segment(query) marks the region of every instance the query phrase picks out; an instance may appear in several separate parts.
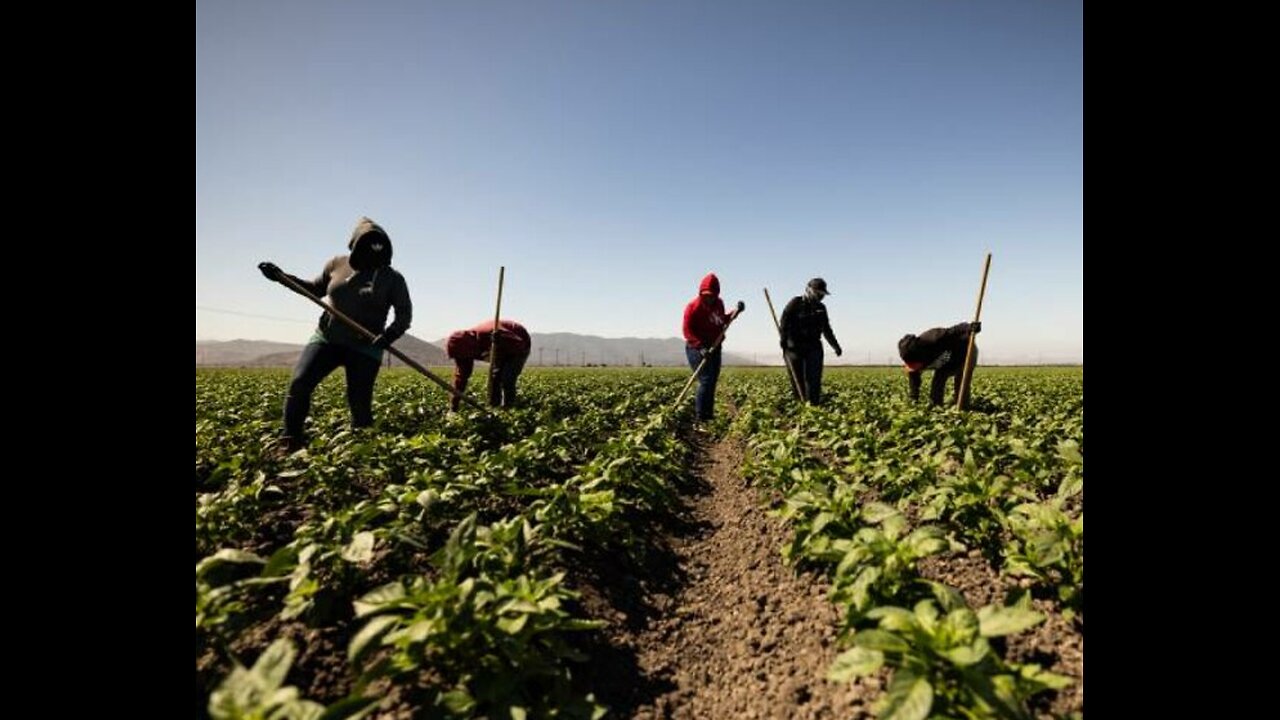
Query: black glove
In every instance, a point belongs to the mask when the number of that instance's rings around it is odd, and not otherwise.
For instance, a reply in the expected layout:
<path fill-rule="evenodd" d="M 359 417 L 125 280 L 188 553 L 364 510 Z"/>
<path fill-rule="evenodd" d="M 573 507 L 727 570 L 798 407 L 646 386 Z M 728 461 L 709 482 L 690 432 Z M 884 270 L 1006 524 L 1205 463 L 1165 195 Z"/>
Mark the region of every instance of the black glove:
<path fill-rule="evenodd" d="M 372 346 L 380 350 L 384 350 L 392 344 L 393 340 L 389 335 L 384 333 L 385 334 L 379 334 L 372 342 Z"/>
<path fill-rule="evenodd" d="M 842 354 L 842 350 L 840 346 L 836 345 L 834 348 L 835 353 L 837 357 L 841 356 Z"/>
<path fill-rule="evenodd" d="M 266 279 L 276 282 L 280 282 L 284 275 L 283 271 L 273 263 L 269 262 L 262 262 L 258 264 L 258 268 L 262 273 Z"/>
<path fill-rule="evenodd" d="M 710 356 L 711 350 L 704 348 L 699 348 L 698 352 L 701 358 L 705 360 Z"/>
<path fill-rule="evenodd" d="M 741 314 L 745 309 L 745 303 L 740 300 L 737 303 L 737 314 Z"/>
<path fill-rule="evenodd" d="M 981 322 L 972 322 L 969 328 L 971 333 L 978 334 L 981 330 Z"/>

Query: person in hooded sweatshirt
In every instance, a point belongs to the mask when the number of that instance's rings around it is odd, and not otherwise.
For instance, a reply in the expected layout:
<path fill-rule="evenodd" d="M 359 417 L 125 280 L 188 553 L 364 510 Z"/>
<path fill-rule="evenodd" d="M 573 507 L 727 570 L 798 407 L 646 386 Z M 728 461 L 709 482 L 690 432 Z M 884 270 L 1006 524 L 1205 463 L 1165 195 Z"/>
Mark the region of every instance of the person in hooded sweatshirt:
<path fill-rule="evenodd" d="M 315 387 L 339 366 L 345 368 L 347 397 L 354 428 L 368 427 L 373 424 L 372 397 L 384 350 L 408 330 L 412 317 L 412 306 L 405 278 L 391 266 L 392 246 L 387 232 L 371 219 L 362 216 L 352 233 L 348 245 L 351 254 L 335 256 L 325 264 L 319 276 L 310 281 L 286 274 L 272 262 L 261 262 L 258 267 L 267 279 L 279 282 L 286 276 L 317 298 L 327 298 L 332 306 L 378 336 L 370 341 L 327 312 L 321 316 L 318 327 L 297 361 L 284 404 L 284 441 L 288 449 L 295 450 L 303 446 L 304 426 Z M 385 327 L 388 311 L 394 307 L 395 322 Z"/>
<path fill-rule="evenodd" d="M 793 297 L 783 311 L 780 322 L 781 342 L 786 360 L 791 367 L 803 392 L 803 398 L 813 405 L 819 404 L 821 397 L 821 385 L 824 357 L 821 341 L 824 336 L 838 356 L 842 355 L 842 350 L 832 331 L 823 298 L 829 294 L 825 280 L 821 278 L 814 278 L 808 282 L 803 296 Z"/>
<path fill-rule="evenodd" d="M 457 393 L 451 398 L 451 410 L 458 411 L 460 404 L 460 396 L 465 390 L 476 360 L 492 362 L 492 376 L 489 387 L 489 405 L 496 407 L 512 407 L 516 399 L 516 382 L 531 352 L 531 338 L 525 327 L 519 323 L 511 320 L 501 320 L 498 325 L 496 358 L 491 357 L 491 350 L 494 340 L 494 324 L 492 320 L 488 320 L 468 330 L 460 330 L 451 334 L 446 342 L 446 355 L 455 362 L 453 386 Z"/>
<path fill-rule="evenodd" d="M 685 306 L 683 321 L 683 335 L 686 341 L 686 358 L 691 369 L 696 370 L 702 363 L 702 370 L 698 377 L 698 386 L 694 400 L 697 419 L 705 421 L 714 419 L 714 395 L 721 367 L 721 337 L 727 327 L 745 308 L 745 304 L 740 300 L 733 312 L 726 313 L 720 296 L 720 283 L 715 273 L 708 273 L 701 281 L 698 295 Z"/>
<path fill-rule="evenodd" d="M 981 331 L 981 322 L 969 323 L 963 322 L 947 328 L 938 327 L 930 329 L 918 335 L 908 334 L 902 337 L 898 344 L 899 353 L 908 374 L 910 395 L 913 402 L 919 399 L 923 371 L 929 369 L 934 371 L 930 392 L 930 401 L 933 406 L 941 405 L 948 378 L 955 377 L 955 392 L 953 396 L 953 405 L 958 399 L 962 371 L 968 346 L 970 332 L 975 334 Z M 974 344 L 971 366 L 976 364 L 979 348 Z"/>

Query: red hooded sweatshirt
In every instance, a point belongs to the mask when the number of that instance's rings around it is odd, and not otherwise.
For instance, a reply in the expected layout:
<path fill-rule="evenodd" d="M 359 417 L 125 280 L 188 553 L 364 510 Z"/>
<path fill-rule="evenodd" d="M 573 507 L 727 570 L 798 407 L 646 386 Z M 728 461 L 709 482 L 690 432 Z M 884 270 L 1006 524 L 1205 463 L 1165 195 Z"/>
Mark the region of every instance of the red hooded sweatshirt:
<path fill-rule="evenodd" d="M 687 344 L 695 349 L 711 348 L 731 318 L 725 312 L 723 302 L 719 297 L 720 283 L 714 273 L 709 273 L 702 280 L 699 287 L 699 296 L 690 301 L 685 308 L 683 322 L 683 334 Z"/>
<path fill-rule="evenodd" d="M 454 387 L 458 392 L 463 392 L 473 371 L 475 360 L 490 361 L 490 352 L 493 336 L 493 320 L 488 320 L 470 329 L 455 332 L 446 340 L 446 355 L 455 361 Z M 531 337 L 523 325 L 511 320 L 501 320 L 497 340 L 499 365 L 505 359 L 529 355 L 531 350 Z M 456 409 L 458 401 L 456 397 L 452 400 Z"/>

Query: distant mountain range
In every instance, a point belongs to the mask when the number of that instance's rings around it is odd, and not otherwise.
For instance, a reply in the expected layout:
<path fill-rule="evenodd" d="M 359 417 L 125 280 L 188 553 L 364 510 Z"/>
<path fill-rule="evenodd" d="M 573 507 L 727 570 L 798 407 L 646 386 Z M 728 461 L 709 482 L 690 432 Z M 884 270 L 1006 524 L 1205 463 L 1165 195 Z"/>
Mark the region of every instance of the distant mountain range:
<path fill-rule="evenodd" d="M 305 345 L 253 340 L 234 340 L 230 341 L 196 341 L 196 367 L 291 367 L 295 365 Z M 444 352 L 441 348 L 410 335 L 406 335 L 395 343 L 395 347 L 419 363 L 425 365 L 443 365 L 448 363 Z M 392 367 L 404 366 L 403 362 L 392 356 L 391 363 Z"/>
<path fill-rule="evenodd" d="M 532 333 L 532 354 L 527 365 L 596 366 L 685 366 L 684 340 L 677 338 L 609 338 L 569 333 Z M 196 341 L 196 367 L 292 367 L 296 362 L 304 345 L 252 340 Z M 444 339 L 429 343 L 411 335 L 405 335 L 393 345 L 420 364 L 431 366 L 445 365 L 450 362 L 443 351 Z M 755 365 L 753 361 L 743 356 L 725 352 L 724 363 L 731 365 Z M 402 366 L 402 362 L 393 357 L 391 366 Z"/>

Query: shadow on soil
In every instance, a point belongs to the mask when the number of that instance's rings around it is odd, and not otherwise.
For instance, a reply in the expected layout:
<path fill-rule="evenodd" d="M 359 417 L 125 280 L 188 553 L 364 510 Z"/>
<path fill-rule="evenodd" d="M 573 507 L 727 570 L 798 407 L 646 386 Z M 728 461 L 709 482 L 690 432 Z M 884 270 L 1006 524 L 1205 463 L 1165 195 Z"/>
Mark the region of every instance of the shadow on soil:
<path fill-rule="evenodd" d="M 576 680 L 596 693 L 596 701 L 610 707 L 610 717 L 631 717 L 639 707 L 651 706 L 656 699 L 675 689 L 675 682 L 665 674 L 647 675 L 637 662 L 636 638 L 657 619 L 673 611 L 680 591 L 688 582 L 686 571 L 681 566 L 676 548 L 711 531 L 709 523 L 694 519 L 690 501 L 712 491 L 706 477 L 711 464 L 707 454 L 718 438 L 689 430 L 680 433 L 690 449 L 687 474 L 674 482 L 677 495 L 668 509 L 642 519 L 636 526 L 652 528 L 652 532 L 637 538 L 632 548 L 602 547 L 585 549 L 581 565 L 568 571 L 571 584 L 581 592 L 581 607 L 588 616 L 609 621 L 609 627 L 584 637 L 578 646 L 589 658 L 583 665 Z"/>

